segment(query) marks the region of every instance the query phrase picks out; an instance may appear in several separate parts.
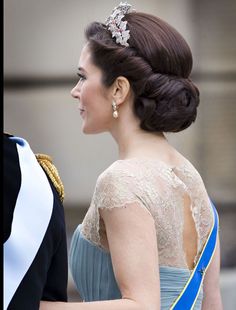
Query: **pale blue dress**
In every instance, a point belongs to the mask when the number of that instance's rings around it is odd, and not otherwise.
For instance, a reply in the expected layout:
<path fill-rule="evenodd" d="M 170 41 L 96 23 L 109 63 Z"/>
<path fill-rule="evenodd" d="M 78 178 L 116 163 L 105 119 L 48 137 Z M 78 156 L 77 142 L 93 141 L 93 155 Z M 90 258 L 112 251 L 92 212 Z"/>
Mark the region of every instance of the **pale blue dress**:
<path fill-rule="evenodd" d="M 76 286 L 83 301 L 95 301 L 119 299 L 122 297 L 114 275 L 110 254 L 101 248 L 88 241 L 83 235 L 80 229 L 82 225 L 79 225 L 75 231 L 72 238 L 69 258 L 70 270 Z M 190 270 L 171 267 L 159 266 L 160 277 L 161 297 L 161 310 L 168 310 L 182 290 L 190 275 Z M 202 288 L 193 310 L 200 310 L 203 296 Z"/>

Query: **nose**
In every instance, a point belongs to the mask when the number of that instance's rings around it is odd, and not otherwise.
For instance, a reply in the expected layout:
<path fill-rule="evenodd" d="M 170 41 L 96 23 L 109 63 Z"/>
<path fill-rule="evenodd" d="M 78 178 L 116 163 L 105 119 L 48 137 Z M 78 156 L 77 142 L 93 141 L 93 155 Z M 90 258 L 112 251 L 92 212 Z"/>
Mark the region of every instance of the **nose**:
<path fill-rule="evenodd" d="M 74 98 L 79 99 L 80 97 L 80 92 L 79 81 L 71 91 L 71 96 Z"/>

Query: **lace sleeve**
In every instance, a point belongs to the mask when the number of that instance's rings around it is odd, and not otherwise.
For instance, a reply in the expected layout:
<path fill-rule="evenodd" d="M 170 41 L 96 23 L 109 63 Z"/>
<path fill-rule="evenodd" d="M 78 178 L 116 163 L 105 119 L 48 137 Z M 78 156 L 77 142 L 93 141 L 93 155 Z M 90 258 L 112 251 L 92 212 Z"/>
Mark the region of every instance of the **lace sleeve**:
<path fill-rule="evenodd" d="M 144 197 L 141 196 L 138 192 L 137 180 L 133 174 L 127 171 L 120 169 L 111 170 L 107 171 L 98 178 L 96 189 L 95 188 L 94 202 L 98 209 L 101 208 L 111 209 L 117 207 L 124 207 L 129 204 L 133 203 L 137 203 L 143 206 L 143 201 Z"/>
<path fill-rule="evenodd" d="M 135 203 L 139 206 L 144 208 L 150 213 L 148 208 L 148 204 L 138 183 L 137 174 L 134 172 L 119 165 L 115 164 L 110 167 L 101 174 L 98 179 L 96 185 L 93 197 L 89 208 L 82 225 L 82 231 L 86 238 L 98 246 L 102 247 L 101 242 L 101 232 L 103 228 L 103 223 L 100 217 L 99 209 L 111 209 L 119 207 L 125 207 L 130 204 Z"/>

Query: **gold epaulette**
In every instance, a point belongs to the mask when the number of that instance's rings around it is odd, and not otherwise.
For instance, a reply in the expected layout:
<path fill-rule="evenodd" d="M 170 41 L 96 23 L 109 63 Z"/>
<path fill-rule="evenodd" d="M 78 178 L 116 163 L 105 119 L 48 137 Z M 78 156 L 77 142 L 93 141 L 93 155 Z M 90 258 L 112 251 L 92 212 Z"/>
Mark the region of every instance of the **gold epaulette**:
<path fill-rule="evenodd" d="M 61 180 L 57 169 L 52 162 L 52 158 L 50 156 L 43 154 L 35 154 L 36 157 L 39 163 L 45 171 L 51 180 L 56 189 L 59 194 L 60 200 L 63 202 L 65 194 L 63 184 Z"/>

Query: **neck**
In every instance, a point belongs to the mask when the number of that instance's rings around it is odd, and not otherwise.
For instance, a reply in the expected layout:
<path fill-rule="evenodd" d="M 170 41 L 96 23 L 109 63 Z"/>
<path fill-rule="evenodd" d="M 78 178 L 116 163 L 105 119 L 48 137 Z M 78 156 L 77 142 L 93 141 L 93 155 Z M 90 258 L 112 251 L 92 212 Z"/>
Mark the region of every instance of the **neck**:
<path fill-rule="evenodd" d="M 126 159 L 134 157 L 150 157 L 157 158 L 169 145 L 163 133 L 152 133 L 142 130 L 139 126 L 139 122 L 128 122 L 128 120 L 121 121 L 117 122 L 116 127 L 111 133 L 118 145 L 119 153 L 119 159 Z"/>

